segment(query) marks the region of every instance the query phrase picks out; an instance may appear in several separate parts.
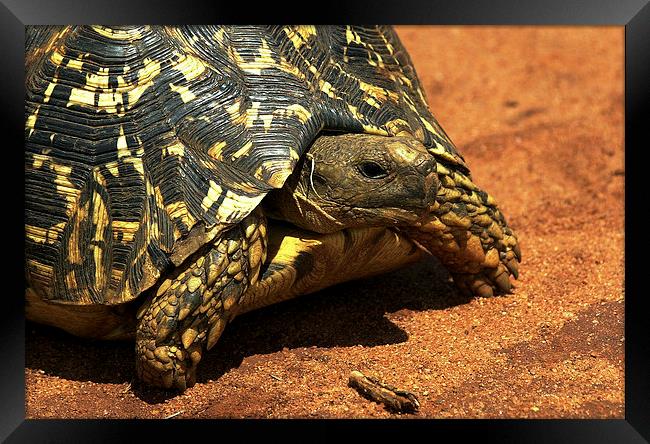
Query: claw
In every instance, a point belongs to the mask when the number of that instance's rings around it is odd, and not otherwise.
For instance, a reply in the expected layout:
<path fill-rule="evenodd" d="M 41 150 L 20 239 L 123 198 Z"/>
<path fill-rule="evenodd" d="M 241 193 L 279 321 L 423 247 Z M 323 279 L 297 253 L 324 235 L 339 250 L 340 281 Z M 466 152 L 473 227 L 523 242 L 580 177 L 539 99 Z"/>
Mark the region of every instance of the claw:
<path fill-rule="evenodd" d="M 485 283 L 481 283 L 476 289 L 475 287 L 475 293 L 477 296 L 486 298 L 493 297 L 494 293 L 492 287 L 489 285 Z"/>
<path fill-rule="evenodd" d="M 518 271 L 518 263 L 514 258 L 504 263 L 506 266 L 515 279 L 518 279 L 519 274 Z"/>
<path fill-rule="evenodd" d="M 509 293 L 512 287 L 510 282 L 509 275 L 505 270 L 500 267 L 499 268 L 500 273 L 496 275 L 493 279 L 498 288 L 505 293 Z"/>
<path fill-rule="evenodd" d="M 507 274 L 501 274 L 497 282 L 498 287 L 505 293 L 511 293 L 512 291 L 512 284 L 511 284 Z"/>

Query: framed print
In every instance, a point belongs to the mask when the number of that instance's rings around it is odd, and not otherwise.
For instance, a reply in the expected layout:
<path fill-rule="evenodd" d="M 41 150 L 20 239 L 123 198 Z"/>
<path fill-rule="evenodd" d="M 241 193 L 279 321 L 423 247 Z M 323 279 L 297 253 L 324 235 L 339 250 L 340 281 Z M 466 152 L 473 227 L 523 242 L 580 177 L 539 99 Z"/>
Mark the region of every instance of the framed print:
<path fill-rule="evenodd" d="M 640 150 L 641 112 L 647 107 L 648 7 L 644 2 L 573 4 L 417 5 L 378 4 L 371 9 L 329 6 L 321 17 L 289 17 L 291 23 L 345 23 L 276 26 L 211 5 L 82 5 L 73 1 L 53 7 L 31 3 L 4 5 L 7 75 L 4 113 L 22 147 L 21 174 L 4 181 L 8 191 L 23 183 L 10 212 L 21 258 L 7 263 L 23 275 L 22 297 L 11 297 L 6 332 L 3 435 L 9 442 L 126 437 L 136 429 L 159 429 L 170 437 L 188 427 L 239 427 L 242 419 L 260 432 L 282 427 L 392 429 L 477 436 L 488 433 L 500 440 L 547 442 L 569 436 L 583 442 L 641 442 L 648 437 L 647 346 L 639 288 L 644 217 L 636 215 Z"/>

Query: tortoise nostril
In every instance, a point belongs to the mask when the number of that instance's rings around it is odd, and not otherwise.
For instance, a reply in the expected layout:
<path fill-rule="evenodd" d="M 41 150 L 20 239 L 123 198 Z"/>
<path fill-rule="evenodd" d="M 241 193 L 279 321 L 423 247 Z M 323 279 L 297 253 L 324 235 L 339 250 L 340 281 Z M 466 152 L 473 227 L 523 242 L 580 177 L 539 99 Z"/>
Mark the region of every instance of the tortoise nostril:
<path fill-rule="evenodd" d="M 432 157 L 427 157 L 421 161 L 417 164 L 416 169 L 420 174 L 427 176 L 433 172 L 435 172 L 437 163 Z"/>

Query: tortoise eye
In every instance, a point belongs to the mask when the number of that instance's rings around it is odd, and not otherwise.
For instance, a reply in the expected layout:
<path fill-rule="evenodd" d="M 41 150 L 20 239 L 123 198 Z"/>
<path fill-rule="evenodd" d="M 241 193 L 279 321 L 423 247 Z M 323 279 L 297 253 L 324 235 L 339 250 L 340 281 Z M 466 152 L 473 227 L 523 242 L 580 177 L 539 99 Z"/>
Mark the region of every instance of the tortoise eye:
<path fill-rule="evenodd" d="M 375 162 L 371 161 L 362 161 L 358 166 L 359 172 L 364 176 L 371 179 L 380 179 L 388 176 L 388 172 L 382 166 Z"/>

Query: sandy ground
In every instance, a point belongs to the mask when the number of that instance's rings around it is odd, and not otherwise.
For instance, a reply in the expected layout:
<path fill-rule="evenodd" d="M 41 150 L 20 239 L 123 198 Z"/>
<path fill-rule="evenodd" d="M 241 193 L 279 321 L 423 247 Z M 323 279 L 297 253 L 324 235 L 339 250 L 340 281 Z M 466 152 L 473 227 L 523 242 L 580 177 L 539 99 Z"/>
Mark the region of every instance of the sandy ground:
<path fill-rule="evenodd" d="M 419 413 L 402 417 L 624 418 L 624 199 L 623 28 L 551 27 L 398 27 L 398 32 L 411 55 L 433 111 L 465 157 L 477 183 L 492 193 L 520 239 L 523 256 L 516 292 L 508 297 L 470 300 L 460 297 L 434 258 L 388 275 L 342 285 L 237 318 L 200 365 L 198 384 L 181 395 L 148 389 L 134 381 L 134 352 L 132 343 L 108 343 L 79 340 L 49 328 L 28 324 L 26 342 L 26 406 L 28 418 L 166 418 L 260 417 L 371 418 L 398 417 L 380 405 L 365 399 L 346 385 L 349 373 L 356 369 L 417 394 L 421 405 Z"/>

